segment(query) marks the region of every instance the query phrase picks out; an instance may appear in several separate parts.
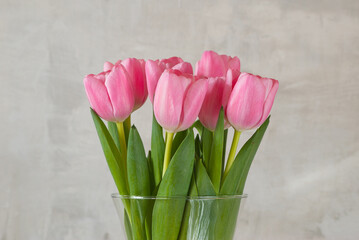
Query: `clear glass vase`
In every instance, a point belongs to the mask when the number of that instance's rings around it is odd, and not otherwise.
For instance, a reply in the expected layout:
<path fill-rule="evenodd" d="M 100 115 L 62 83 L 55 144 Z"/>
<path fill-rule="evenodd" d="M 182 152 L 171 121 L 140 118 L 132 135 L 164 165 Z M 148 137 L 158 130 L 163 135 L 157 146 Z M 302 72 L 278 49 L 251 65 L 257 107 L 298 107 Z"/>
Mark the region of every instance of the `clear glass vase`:
<path fill-rule="evenodd" d="M 131 196 L 125 196 L 117 194 L 111 194 L 121 220 L 122 234 L 119 239 L 136 240 L 225 240 L 240 239 L 237 224 L 237 219 L 241 203 L 248 195 L 207 196 L 195 197 L 153 197 Z"/>

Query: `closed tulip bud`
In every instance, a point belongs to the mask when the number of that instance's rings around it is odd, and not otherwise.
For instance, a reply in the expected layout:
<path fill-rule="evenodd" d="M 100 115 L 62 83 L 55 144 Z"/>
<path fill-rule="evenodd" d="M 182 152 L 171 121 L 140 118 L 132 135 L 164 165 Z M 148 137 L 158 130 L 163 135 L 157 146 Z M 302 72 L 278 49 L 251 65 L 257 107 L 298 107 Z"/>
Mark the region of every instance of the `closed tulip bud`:
<path fill-rule="evenodd" d="M 147 87 L 145 71 L 145 61 L 142 59 L 130 58 L 128 58 L 124 60 L 118 60 L 114 65 L 110 62 L 105 62 L 104 65 L 104 70 L 105 72 L 110 70 L 115 66 L 121 65 L 125 68 L 129 75 L 130 75 L 134 93 L 135 100 L 135 104 L 133 110 L 134 111 L 141 107 L 145 102 L 147 98 L 148 94 Z"/>
<path fill-rule="evenodd" d="M 204 126 L 211 131 L 215 130 L 218 119 L 219 114 L 221 107 L 226 108 L 228 101 L 232 88 L 232 71 L 228 70 L 226 78 L 220 77 L 212 77 L 208 78 L 208 87 L 204 101 L 201 110 L 199 114 L 199 119 Z M 225 129 L 231 125 L 227 122 L 225 117 L 224 124 Z"/>
<path fill-rule="evenodd" d="M 226 111 L 227 118 L 231 125 L 238 131 L 249 130 L 260 126 L 267 118 L 272 107 L 279 84 L 277 80 L 265 78 L 247 73 L 241 73 L 231 93 L 228 103 Z"/>
<path fill-rule="evenodd" d="M 185 130 L 193 124 L 197 118 L 201 108 L 207 89 L 207 79 L 200 79 L 196 80 L 193 75 L 180 72 L 179 70 L 168 69 L 164 71 L 159 80 L 155 91 L 154 102 L 154 113 L 158 122 L 166 131 L 171 133 Z"/>
<path fill-rule="evenodd" d="M 132 112 L 134 105 L 134 96 L 131 77 L 122 65 L 118 65 L 113 67 L 110 71 L 104 72 L 97 75 L 90 74 L 85 77 L 84 80 L 85 89 L 92 109 L 102 118 L 108 121 L 117 122 L 123 122 Z"/>
<path fill-rule="evenodd" d="M 163 72 L 167 69 L 176 69 L 184 73 L 186 73 L 193 74 L 193 70 L 191 64 L 183 61 L 181 58 L 177 57 L 173 57 L 171 58 L 159 60 L 147 60 L 145 68 L 146 75 L 147 81 L 147 86 L 149 98 L 152 103 L 154 99 L 154 95 L 158 81 Z"/>
<path fill-rule="evenodd" d="M 205 51 L 202 55 L 201 59 L 196 63 L 196 68 L 195 73 L 197 76 L 216 77 L 225 77 L 229 69 L 231 69 L 233 76 L 233 81 L 237 79 L 240 73 L 240 61 L 238 57 L 232 57 L 225 55 L 220 55 L 213 51 Z"/>

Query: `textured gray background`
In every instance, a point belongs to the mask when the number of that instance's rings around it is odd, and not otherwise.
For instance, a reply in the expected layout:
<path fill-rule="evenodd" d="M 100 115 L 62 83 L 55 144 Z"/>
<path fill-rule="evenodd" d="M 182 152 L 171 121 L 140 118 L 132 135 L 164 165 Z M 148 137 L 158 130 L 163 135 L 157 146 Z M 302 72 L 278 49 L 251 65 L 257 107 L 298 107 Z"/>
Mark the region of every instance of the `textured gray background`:
<path fill-rule="evenodd" d="M 243 70 L 278 79 L 280 87 L 272 113 L 272 121 L 252 168 L 246 188 L 249 197 L 242 211 L 241 228 L 243 239 L 299 240 L 304 239 L 359 240 L 359 80 L 359 1 L 308 0 L 304 1 L 275 0 L 269 1 L 165 1 L 125 1 L 105 0 L 101 1 L 73 0 L 56 1 L 36 0 L 32 1 L 0 0 L 0 115 L 0 240 L 83 240 L 115 239 L 119 232 L 118 221 L 110 196 L 115 188 L 102 153 L 89 112 L 89 106 L 84 92 L 82 79 L 85 74 L 99 72 L 105 60 L 115 61 L 125 57 L 160 58 L 178 55 L 193 63 L 199 58 L 203 50 L 210 49 L 240 57 Z M 148 148 L 151 110 L 149 102 L 132 116 Z"/>

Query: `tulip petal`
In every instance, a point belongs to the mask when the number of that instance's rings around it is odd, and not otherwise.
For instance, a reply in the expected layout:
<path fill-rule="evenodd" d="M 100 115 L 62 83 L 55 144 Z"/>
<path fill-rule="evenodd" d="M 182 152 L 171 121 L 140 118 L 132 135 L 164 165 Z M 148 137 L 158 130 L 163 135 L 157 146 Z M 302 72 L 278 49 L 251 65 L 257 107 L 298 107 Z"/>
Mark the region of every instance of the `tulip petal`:
<path fill-rule="evenodd" d="M 184 98 L 187 87 L 191 84 L 192 79 L 182 76 L 178 70 L 173 70 L 169 69 L 164 71 L 159 80 L 157 86 L 154 98 L 154 110 L 155 116 L 160 125 L 169 132 L 174 132 L 178 127 L 180 123 L 183 103 Z"/>
<path fill-rule="evenodd" d="M 225 81 L 223 78 L 217 78 L 219 77 L 215 78 L 210 78 L 206 81 L 208 81 L 208 85 L 206 93 L 206 96 L 203 102 L 201 110 L 199 114 L 199 118 L 202 124 L 207 128 L 213 132 L 215 128 L 217 123 L 219 113 L 222 105 L 222 101 L 223 97 Z"/>
<path fill-rule="evenodd" d="M 257 123 L 258 126 L 262 125 L 267 118 L 271 110 L 279 85 L 279 83 L 277 80 L 273 79 L 266 78 L 262 80 L 266 81 L 264 83 L 266 86 L 266 97 L 264 105 L 262 117 L 258 124 Z"/>
<path fill-rule="evenodd" d="M 182 131 L 188 128 L 194 123 L 197 118 L 202 106 L 202 104 L 205 98 L 207 90 L 208 84 L 207 79 L 199 79 L 191 84 L 188 88 L 184 101 L 182 113 L 181 122 L 179 126 L 176 131 L 177 132 Z"/>
<path fill-rule="evenodd" d="M 91 74 L 91 75 L 86 76 L 84 79 L 84 84 L 87 96 L 91 106 L 94 111 L 102 118 L 108 121 L 114 121 L 115 119 L 113 114 L 113 110 L 111 102 L 106 88 L 104 83 L 105 82 L 100 79 L 96 78 L 96 76 Z"/>
<path fill-rule="evenodd" d="M 189 74 L 193 74 L 193 69 L 191 64 L 187 62 L 184 62 L 180 63 L 174 66 L 172 69 L 175 69 L 181 71 L 183 73 Z"/>
<path fill-rule="evenodd" d="M 114 67 L 109 74 L 106 79 L 105 85 L 107 88 L 109 96 L 113 106 L 114 114 L 116 121 L 121 122 L 125 120 L 131 113 L 133 109 L 134 105 L 134 98 L 133 89 L 130 77 L 125 68 L 121 64 Z"/>
<path fill-rule="evenodd" d="M 149 98 L 152 103 L 154 103 L 154 96 L 158 81 L 161 75 L 165 69 L 165 66 L 160 66 L 158 62 L 159 61 L 147 60 L 145 65 L 145 69 L 147 85 L 148 92 Z"/>
<path fill-rule="evenodd" d="M 227 63 L 229 68 L 231 69 L 240 71 L 240 60 L 239 58 L 235 56 L 236 57 L 230 57 L 228 62 Z"/>
<path fill-rule="evenodd" d="M 106 72 L 112 69 L 114 65 L 115 64 L 113 64 L 110 62 L 106 61 L 104 64 L 103 71 Z"/>
<path fill-rule="evenodd" d="M 201 59 L 197 62 L 196 75 L 200 76 L 215 77 L 221 77 L 225 76 L 226 72 L 226 66 L 224 62 L 222 57 L 215 52 L 213 51 L 205 51 L 202 55 Z"/>
<path fill-rule="evenodd" d="M 134 58 L 129 58 L 122 61 L 121 60 L 121 65 L 123 65 L 130 76 L 131 76 L 132 84 L 134 91 L 135 104 L 133 110 L 135 110 L 142 106 L 146 100 L 148 95 L 145 71 L 143 64 L 138 59 Z"/>
<path fill-rule="evenodd" d="M 162 59 L 160 60 L 160 64 L 166 65 L 165 66 L 165 68 L 168 69 L 172 68 L 176 65 L 183 62 L 182 58 L 178 57 L 170 57 L 172 58 Z"/>
<path fill-rule="evenodd" d="M 233 77 L 233 73 L 231 69 L 228 69 L 225 80 L 223 89 L 222 104 L 222 105 L 224 108 L 225 109 L 228 103 L 229 98 L 232 90 Z"/>
<path fill-rule="evenodd" d="M 260 120 L 262 116 L 266 90 L 259 77 L 251 74 L 246 73 L 242 73 L 234 87 L 228 102 L 227 111 L 227 117 L 232 126 L 238 131 L 254 128 Z"/>

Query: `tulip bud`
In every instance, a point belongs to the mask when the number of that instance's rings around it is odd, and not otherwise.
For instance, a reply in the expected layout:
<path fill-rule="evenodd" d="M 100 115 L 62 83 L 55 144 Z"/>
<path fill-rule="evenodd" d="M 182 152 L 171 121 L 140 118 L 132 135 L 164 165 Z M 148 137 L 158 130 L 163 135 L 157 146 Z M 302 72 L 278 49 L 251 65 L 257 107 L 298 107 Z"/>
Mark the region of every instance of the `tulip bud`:
<path fill-rule="evenodd" d="M 229 99 L 226 111 L 227 118 L 231 125 L 238 131 L 249 130 L 260 126 L 265 121 L 269 114 L 279 85 L 278 81 L 270 78 L 263 78 L 259 76 L 243 72 L 240 75 L 233 89 Z"/>
<path fill-rule="evenodd" d="M 208 87 L 204 101 L 201 110 L 199 114 L 199 119 L 204 126 L 209 130 L 214 131 L 216 127 L 220 110 L 222 106 L 226 108 L 228 101 L 232 88 L 232 73 L 229 69 L 226 78 L 220 77 L 214 77 L 208 78 Z M 231 125 L 227 122 L 225 117 L 224 124 L 225 129 Z"/>
<path fill-rule="evenodd" d="M 117 65 L 109 71 L 101 73 L 97 75 L 90 74 L 85 77 L 84 80 L 85 89 L 92 109 L 102 118 L 108 121 L 117 122 L 123 122 L 132 112 L 134 105 L 134 96 L 131 77 L 122 65 Z"/>
<path fill-rule="evenodd" d="M 161 75 L 164 71 L 166 69 L 171 69 L 173 68 L 179 70 L 184 73 L 188 73 L 192 74 L 193 73 L 192 66 L 188 63 L 183 62 L 182 58 L 176 57 L 171 57 L 171 58 L 159 60 L 147 60 L 145 66 L 145 71 L 147 80 L 147 84 L 148 94 L 151 102 L 153 103 L 155 90 L 159 79 Z"/>
<path fill-rule="evenodd" d="M 177 70 L 168 69 L 164 71 L 159 80 L 155 91 L 154 102 L 154 110 L 155 116 L 159 124 L 168 132 L 176 132 L 184 130 L 190 127 L 194 122 L 198 116 L 200 110 L 207 90 L 207 81 L 204 79 L 195 80 L 193 75 L 183 73 Z"/>
<path fill-rule="evenodd" d="M 197 76 L 216 77 L 225 77 L 229 69 L 231 69 L 233 76 L 233 81 L 237 79 L 240 73 L 240 61 L 238 57 L 232 57 L 225 55 L 220 55 L 213 51 L 205 51 L 202 55 L 201 59 L 196 63 L 196 68 L 195 73 Z"/>
<path fill-rule="evenodd" d="M 143 59 L 129 58 L 124 60 L 118 60 L 114 65 L 110 62 L 105 62 L 104 65 L 104 72 L 111 70 L 114 66 L 116 66 L 120 65 L 124 66 L 129 75 L 130 75 L 134 93 L 135 101 L 135 103 L 133 111 L 137 110 L 139 108 L 144 104 L 146 100 L 148 95 L 146 79 L 145 70 L 145 62 Z"/>

